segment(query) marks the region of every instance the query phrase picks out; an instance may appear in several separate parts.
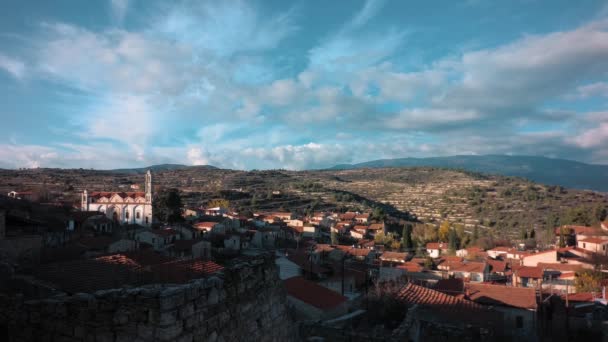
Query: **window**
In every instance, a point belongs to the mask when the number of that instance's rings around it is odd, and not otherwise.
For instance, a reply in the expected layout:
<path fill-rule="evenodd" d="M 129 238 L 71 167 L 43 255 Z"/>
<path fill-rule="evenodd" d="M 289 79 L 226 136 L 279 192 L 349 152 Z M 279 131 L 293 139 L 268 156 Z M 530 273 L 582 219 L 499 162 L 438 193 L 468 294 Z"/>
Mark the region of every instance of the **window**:
<path fill-rule="evenodd" d="M 129 217 L 129 212 L 126 212 L 125 215 L 125 217 L 128 221 Z"/>
<path fill-rule="evenodd" d="M 583 248 L 586 248 L 586 243 L 583 243 Z"/>
<path fill-rule="evenodd" d="M 519 329 L 523 328 L 523 317 L 521 316 L 516 316 L 516 328 Z"/>
<path fill-rule="evenodd" d="M 136 212 L 136 219 L 140 219 L 140 212 Z"/>
<path fill-rule="evenodd" d="M 145 223 L 148 224 L 148 217 L 145 218 Z"/>

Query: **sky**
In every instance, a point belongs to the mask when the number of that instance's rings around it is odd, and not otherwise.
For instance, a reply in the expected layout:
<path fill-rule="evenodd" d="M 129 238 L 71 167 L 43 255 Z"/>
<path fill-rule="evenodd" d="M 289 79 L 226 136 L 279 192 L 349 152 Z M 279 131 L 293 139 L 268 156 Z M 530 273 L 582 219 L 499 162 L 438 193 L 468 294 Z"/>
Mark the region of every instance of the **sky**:
<path fill-rule="evenodd" d="M 608 165 L 608 2 L 559 0 L 467 1 L 320 1 L 312 0 L 222 1 L 66 0 L 44 1 L 2 0 L 0 10 L 0 168 L 47 167 L 107 169 L 173 163 L 240 169 L 308 169 L 387 158 L 485 154 L 538 155 Z"/>

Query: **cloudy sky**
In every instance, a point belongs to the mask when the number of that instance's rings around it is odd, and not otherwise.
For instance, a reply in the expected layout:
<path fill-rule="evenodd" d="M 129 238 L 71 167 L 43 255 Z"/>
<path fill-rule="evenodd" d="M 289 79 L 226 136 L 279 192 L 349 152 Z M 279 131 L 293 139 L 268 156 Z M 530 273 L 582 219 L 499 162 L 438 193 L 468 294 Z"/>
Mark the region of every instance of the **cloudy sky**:
<path fill-rule="evenodd" d="M 537 155 L 608 164 L 608 3 L 604 1 L 495 1 L 270 1 L 150 1 L 146 0 L 50 1 L 3 0 L 0 7 L 0 167 L 61 167 L 110 168 L 143 166 L 160 163 L 209 164 L 221 167 L 245 169 L 284 168 L 294 169 L 315 168 L 383 158 L 495 153 Z"/>

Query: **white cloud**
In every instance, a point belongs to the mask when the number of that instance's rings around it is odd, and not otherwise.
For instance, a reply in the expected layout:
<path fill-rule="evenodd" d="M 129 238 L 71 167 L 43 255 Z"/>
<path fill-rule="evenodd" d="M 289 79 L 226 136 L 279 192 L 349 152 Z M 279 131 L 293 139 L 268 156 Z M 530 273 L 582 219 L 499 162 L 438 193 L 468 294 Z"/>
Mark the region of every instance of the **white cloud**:
<path fill-rule="evenodd" d="M 597 82 L 589 84 L 582 86 L 577 87 L 577 93 L 578 97 L 584 99 L 597 96 L 604 97 L 608 97 L 608 82 Z"/>
<path fill-rule="evenodd" d="M 25 75 L 26 71 L 26 67 L 24 63 L 19 60 L 0 53 L 0 69 L 1 69 L 8 73 L 15 78 L 19 80 L 23 79 Z"/>
<path fill-rule="evenodd" d="M 130 0 L 110 0 L 110 6 L 112 14 L 113 19 L 119 24 L 122 24 L 129 8 L 129 6 Z"/>

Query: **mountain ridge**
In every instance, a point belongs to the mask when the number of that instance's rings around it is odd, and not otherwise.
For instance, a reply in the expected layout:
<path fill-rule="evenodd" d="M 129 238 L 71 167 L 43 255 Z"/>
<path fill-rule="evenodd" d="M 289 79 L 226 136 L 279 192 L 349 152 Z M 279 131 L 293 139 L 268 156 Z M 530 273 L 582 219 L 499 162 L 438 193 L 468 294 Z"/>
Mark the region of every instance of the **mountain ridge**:
<path fill-rule="evenodd" d="M 608 192 L 608 165 L 594 164 L 589 164 L 572 160 L 534 156 L 517 155 L 513 156 L 492 154 L 488 155 L 460 155 L 443 157 L 382 159 L 352 164 L 340 164 L 333 166 L 328 170 L 342 170 L 366 168 L 405 167 L 415 167 L 419 166 L 449 168 L 483 173 L 526 178 L 532 181 L 550 185 L 557 185 L 572 188 Z"/>

